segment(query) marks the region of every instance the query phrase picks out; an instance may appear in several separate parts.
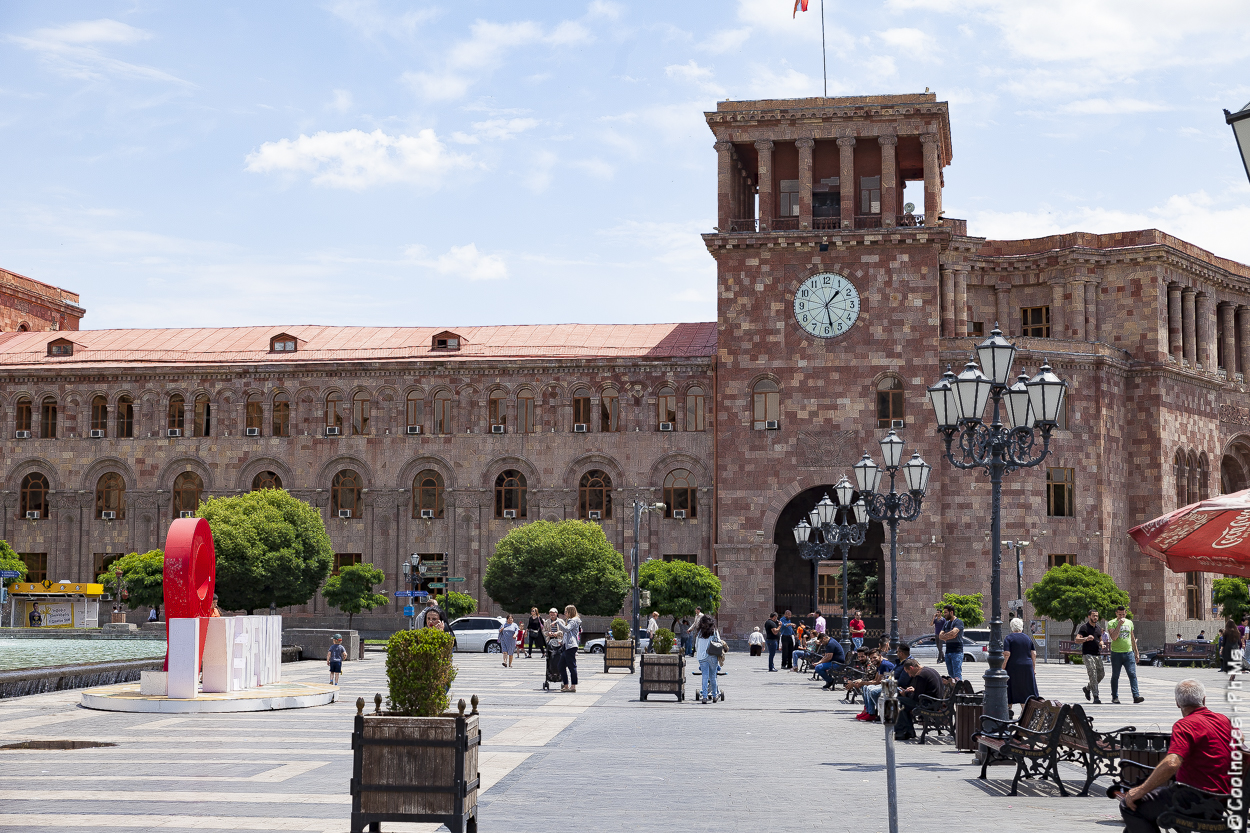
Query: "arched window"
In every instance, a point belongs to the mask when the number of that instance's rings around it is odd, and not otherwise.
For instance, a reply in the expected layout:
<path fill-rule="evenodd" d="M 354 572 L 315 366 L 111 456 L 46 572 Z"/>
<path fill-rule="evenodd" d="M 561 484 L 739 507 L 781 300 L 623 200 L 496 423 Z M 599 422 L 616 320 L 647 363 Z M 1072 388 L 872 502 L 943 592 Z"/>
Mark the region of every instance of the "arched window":
<path fill-rule="evenodd" d="M 611 388 L 603 391 L 601 395 L 600 422 L 602 432 L 614 432 L 619 431 L 621 426 L 619 408 L 619 392 L 615 389 Z"/>
<path fill-rule="evenodd" d="M 1198 500 L 1199 488 L 1199 468 L 1198 459 L 1196 453 L 1191 450 L 1188 455 L 1187 462 L 1188 479 L 1187 488 L 1187 503 L 1193 503 Z"/>
<path fill-rule="evenodd" d="M 424 400 L 419 392 L 410 392 L 407 397 L 406 410 L 406 425 L 410 428 L 415 427 L 419 428 L 424 425 Z"/>
<path fill-rule="evenodd" d="M 325 401 L 325 424 L 327 428 L 334 428 L 338 429 L 338 433 L 342 433 L 342 419 L 341 406 L 342 402 L 340 394 L 335 392 L 327 395 Z"/>
<path fill-rule="evenodd" d="M 254 476 L 251 487 L 252 491 L 257 491 L 265 489 L 283 489 L 281 478 L 277 473 L 270 471 L 264 471 Z"/>
<path fill-rule="evenodd" d="M 185 416 L 185 401 L 183 396 L 179 394 L 175 394 L 170 397 L 168 406 L 167 419 L 167 428 L 171 431 L 177 430 L 181 434 L 184 428 Z"/>
<path fill-rule="evenodd" d="M 673 388 L 666 386 L 660 389 L 657 394 L 657 430 L 672 430 L 676 421 L 677 396 Z"/>
<path fill-rule="evenodd" d="M 353 396 L 352 405 L 352 435 L 365 435 L 369 433 L 370 415 L 370 398 L 367 392 L 358 392 Z"/>
<path fill-rule="evenodd" d="M 1198 458 L 1198 483 L 1196 500 L 1207 500 L 1209 496 L 1209 465 L 1207 456 L 1204 451 Z"/>
<path fill-rule="evenodd" d="M 452 395 L 449 391 L 441 390 L 434 396 L 434 410 L 433 433 L 438 434 L 453 434 L 453 400 Z"/>
<path fill-rule="evenodd" d="M 197 394 L 194 404 L 193 427 L 193 436 L 198 437 L 208 437 L 211 433 L 211 406 L 207 394 Z"/>
<path fill-rule="evenodd" d="M 903 382 L 896 376 L 887 376 L 878 383 L 876 396 L 877 410 L 877 428 L 904 428 L 904 413 Z"/>
<path fill-rule="evenodd" d="M 32 472 L 23 478 L 20 485 L 19 518 L 26 518 L 30 512 L 38 512 L 38 518 L 47 518 L 47 495 L 49 488 L 48 480 L 44 474 L 37 472 Z"/>
<path fill-rule="evenodd" d="M 1174 455 L 1173 470 L 1175 481 L 1176 509 L 1188 505 L 1188 472 L 1184 453 L 1178 450 Z"/>
<path fill-rule="evenodd" d="M 91 430 L 101 432 L 100 436 L 106 435 L 108 412 L 107 399 L 102 395 L 98 395 L 93 398 L 91 406 Z"/>
<path fill-rule="evenodd" d="M 612 515 L 612 508 L 611 497 L 612 483 L 609 474 L 599 470 L 592 470 L 585 473 L 582 477 L 579 484 L 579 518 L 584 519 L 610 519 Z M 590 512 L 599 512 L 596 518 L 591 517 Z"/>
<path fill-rule="evenodd" d="M 684 469 L 675 469 L 666 476 L 663 488 L 663 501 L 665 505 L 665 518 L 674 518 L 674 511 L 684 511 L 687 518 L 693 518 L 697 516 L 697 486 L 691 473 Z"/>
<path fill-rule="evenodd" d="M 288 395 L 282 391 L 274 396 L 272 407 L 272 437 L 290 437 L 290 401 Z"/>
<path fill-rule="evenodd" d="M 194 513 L 198 508 L 203 490 L 203 482 L 199 475 L 193 472 L 188 471 L 180 474 L 175 478 L 173 485 L 172 514 L 174 518 L 182 517 L 183 512 Z"/>
<path fill-rule="evenodd" d="M 331 495 L 331 517 L 340 517 L 342 512 L 349 512 L 351 518 L 358 519 L 362 517 L 361 508 L 361 502 L 362 484 L 360 476 L 353 470 L 344 470 L 335 475 L 332 482 Z"/>
<path fill-rule="evenodd" d="M 765 379 L 757 382 L 753 389 L 753 429 L 760 430 L 779 427 L 779 388 L 775 382 Z"/>
<path fill-rule="evenodd" d="M 245 436 L 258 436 L 262 434 L 263 416 L 263 403 L 261 393 L 252 393 L 247 396 L 245 408 Z"/>
<path fill-rule="evenodd" d="M 535 426 L 535 396 L 533 391 L 529 389 L 524 389 L 517 393 L 517 432 L 522 433 L 533 433 Z"/>
<path fill-rule="evenodd" d="M 490 392 L 488 400 L 488 419 L 492 432 L 495 426 L 506 426 L 507 422 L 507 414 L 506 393 L 501 390 L 495 390 Z"/>
<path fill-rule="evenodd" d="M 97 484 L 95 500 L 97 518 L 103 518 L 105 512 L 113 512 L 116 519 L 123 519 L 125 515 L 125 483 L 120 474 L 110 472 L 101 476 Z"/>
<path fill-rule="evenodd" d="M 523 473 L 515 470 L 505 470 L 497 476 L 495 483 L 495 518 L 505 518 L 505 512 L 516 512 L 510 517 L 523 518 L 527 517 L 527 482 Z"/>
<path fill-rule="evenodd" d="M 574 391 L 572 396 L 573 408 L 573 420 L 574 424 L 589 425 L 591 420 L 591 393 L 589 389 L 585 387 L 579 387 Z"/>
<path fill-rule="evenodd" d="M 117 436 L 123 438 L 134 438 L 134 408 L 132 398 L 126 394 L 118 398 L 117 409 Z M 103 422 L 107 423 L 107 409 L 104 405 Z M 93 405 L 93 428 L 94 424 L 94 403 Z"/>
<path fill-rule="evenodd" d="M 43 399 L 41 406 L 41 438 L 46 439 L 55 439 L 57 435 L 57 425 L 58 411 L 57 402 L 54 397 L 48 396 Z"/>
<path fill-rule="evenodd" d="M 423 470 L 416 475 L 413 484 L 413 518 L 444 518 L 444 482 L 442 476 L 435 470 Z"/>
<path fill-rule="evenodd" d="M 705 397 L 704 390 L 697 385 L 688 389 L 686 393 L 686 431 L 704 431 L 706 427 L 705 422 Z"/>
<path fill-rule="evenodd" d="M 15 430 L 19 432 L 30 432 L 32 429 L 32 401 L 30 397 L 26 396 L 22 396 L 17 400 L 16 407 L 16 425 Z"/>

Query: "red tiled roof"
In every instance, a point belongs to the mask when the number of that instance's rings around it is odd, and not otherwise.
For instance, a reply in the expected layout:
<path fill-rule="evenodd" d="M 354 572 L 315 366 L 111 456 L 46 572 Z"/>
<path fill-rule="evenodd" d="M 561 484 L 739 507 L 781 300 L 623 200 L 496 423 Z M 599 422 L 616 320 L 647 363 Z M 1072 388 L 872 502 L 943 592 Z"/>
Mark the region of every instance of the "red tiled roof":
<path fill-rule="evenodd" d="M 693 358 L 714 356 L 716 345 L 716 323 L 714 322 L 637 325 L 533 325 L 450 328 L 464 340 L 459 351 L 431 350 L 433 335 L 449 331 L 442 327 L 411 328 L 298 326 L 180 329 L 82 330 L 71 332 L 13 332 L 0 334 L 0 368 L 33 365 L 176 365 L 278 363 L 321 361 L 455 361 L 500 359 L 617 358 Z M 295 353 L 270 353 L 270 338 L 283 332 L 305 342 Z M 47 357 L 48 342 L 67 337 L 75 344 L 73 357 Z"/>

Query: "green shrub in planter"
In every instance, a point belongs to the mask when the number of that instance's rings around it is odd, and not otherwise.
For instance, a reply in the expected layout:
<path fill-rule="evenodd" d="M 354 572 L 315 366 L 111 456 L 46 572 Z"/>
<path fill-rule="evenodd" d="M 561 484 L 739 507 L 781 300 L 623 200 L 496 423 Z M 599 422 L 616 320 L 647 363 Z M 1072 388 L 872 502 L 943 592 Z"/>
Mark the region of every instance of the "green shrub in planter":
<path fill-rule="evenodd" d="M 402 716 L 434 717 L 443 714 L 449 706 L 448 690 L 457 673 L 452 661 L 453 634 L 432 628 L 396 632 L 387 642 L 386 670 L 389 690 L 388 708 L 394 713 Z"/>
<path fill-rule="evenodd" d="M 675 634 L 670 630 L 666 628 L 660 628 L 655 633 L 651 646 L 654 652 L 658 654 L 666 654 L 670 653 L 673 647 L 675 639 Z"/>
<path fill-rule="evenodd" d="M 617 617 L 611 623 L 609 627 L 612 639 L 619 641 L 629 639 L 629 624 L 623 618 Z"/>

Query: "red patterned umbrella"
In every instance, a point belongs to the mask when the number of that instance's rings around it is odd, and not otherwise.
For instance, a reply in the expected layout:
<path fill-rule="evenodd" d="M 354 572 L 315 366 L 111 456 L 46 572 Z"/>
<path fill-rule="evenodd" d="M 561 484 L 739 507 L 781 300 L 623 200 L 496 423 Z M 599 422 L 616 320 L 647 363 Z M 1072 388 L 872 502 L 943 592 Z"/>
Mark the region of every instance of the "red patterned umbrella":
<path fill-rule="evenodd" d="M 1250 577 L 1250 489 L 1195 503 L 1135 527 L 1128 532 L 1143 553 L 1164 561 L 1173 572 L 1199 571 Z"/>

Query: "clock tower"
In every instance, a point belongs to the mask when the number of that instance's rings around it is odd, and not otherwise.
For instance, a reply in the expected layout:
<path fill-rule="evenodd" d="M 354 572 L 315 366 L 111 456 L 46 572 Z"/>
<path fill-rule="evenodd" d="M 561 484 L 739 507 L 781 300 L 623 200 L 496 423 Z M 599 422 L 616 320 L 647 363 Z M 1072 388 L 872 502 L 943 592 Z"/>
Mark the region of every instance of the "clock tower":
<path fill-rule="evenodd" d="M 952 156 L 947 104 L 928 94 L 726 102 L 705 115 L 718 153 L 718 225 L 704 240 L 718 268 L 718 332 L 715 371 L 715 558 L 726 602 L 721 614 L 729 633 L 748 632 L 774 609 L 806 615 L 815 601 L 839 631 L 842 611 L 841 562 L 803 562 L 794 543 L 793 527 L 867 451 L 879 458 L 878 439 L 893 427 L 913 450 L 935 463 L 942 457 L 925 401 L 926 385 L 939 375 L 939 337 L 953 334 L 955 316 L 942 308 L 944 270 L 975 248 L 961 222 L 942 217 L 942 172 Z M 889 611 L 888 544 L 880 524 L 871 525 L 866 543 L 851 553 L 850 607 L 861 611 L 872 635 Z M 911 587 L 920 595 L 932 580 L 931 553 L 899 549 L 900 610 Z M 940 485 L 934 476 L 929 495 L 936 506 Z"/>

